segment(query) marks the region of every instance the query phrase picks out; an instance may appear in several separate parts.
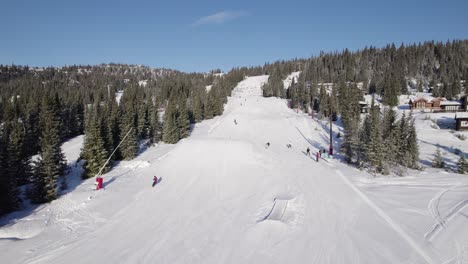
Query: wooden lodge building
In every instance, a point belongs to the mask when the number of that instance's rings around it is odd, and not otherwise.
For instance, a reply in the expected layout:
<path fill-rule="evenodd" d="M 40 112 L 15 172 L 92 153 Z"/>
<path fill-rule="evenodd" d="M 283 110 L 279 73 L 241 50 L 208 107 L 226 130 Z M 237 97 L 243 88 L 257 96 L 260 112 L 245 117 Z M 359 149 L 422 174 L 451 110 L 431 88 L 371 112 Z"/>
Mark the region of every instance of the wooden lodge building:
<path fill-rule="evenodd" d="M 436 112 L 451 112 L 468 111 L 468 105 L 467 107 L 468 100 L 466 94 L 461 101 L 450 101 L 444 98 L 438 97 L 440 98 L 431 98 L 421 97 L 413 99 L 410 99 L 409 104 L 410 109 L 414 109 L 429 110 Z"/>
<path fill-rule="evenodd" d="M 468 113 L 457 113 L 455 117 L 456 125 L 456 130 L 459 131 L 464 131 L 468 130 Z"/>

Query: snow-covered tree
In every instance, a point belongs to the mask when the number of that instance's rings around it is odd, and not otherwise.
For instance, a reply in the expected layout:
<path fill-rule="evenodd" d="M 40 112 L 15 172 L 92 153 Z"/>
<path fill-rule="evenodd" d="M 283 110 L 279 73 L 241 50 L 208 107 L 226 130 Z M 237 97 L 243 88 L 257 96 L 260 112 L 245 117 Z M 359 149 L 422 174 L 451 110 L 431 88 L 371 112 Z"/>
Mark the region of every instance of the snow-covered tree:
<path fill-rule="evenodd" d="M 457 172 L 461 174 L 464 174 L 468 172 L 468 164 L 463 153 L 462 154 L 461 152 L 460 157 L 457 163 Z"/>
<path fill-rule="evenodd" d="M 432 162 L 432 167 L 437 168 L 443 168 L 445 167 L 445 163 L 443 159 L 440 151 L 440 147 L 438 145 L 435 153 L 433 161 Z"/>

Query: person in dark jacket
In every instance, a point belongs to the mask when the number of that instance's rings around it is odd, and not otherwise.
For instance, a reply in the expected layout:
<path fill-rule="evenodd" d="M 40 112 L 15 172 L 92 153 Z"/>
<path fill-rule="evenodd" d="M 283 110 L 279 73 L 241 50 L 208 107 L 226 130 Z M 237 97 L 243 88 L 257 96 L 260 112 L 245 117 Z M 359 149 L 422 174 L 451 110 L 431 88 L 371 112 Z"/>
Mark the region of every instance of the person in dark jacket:
<path fill-rule="evenodd" d="M 157 184 L 158 180 L 158 179 L 155 175 L 153 178 L 153 182 L 152 187 L 153 187 Z"/>

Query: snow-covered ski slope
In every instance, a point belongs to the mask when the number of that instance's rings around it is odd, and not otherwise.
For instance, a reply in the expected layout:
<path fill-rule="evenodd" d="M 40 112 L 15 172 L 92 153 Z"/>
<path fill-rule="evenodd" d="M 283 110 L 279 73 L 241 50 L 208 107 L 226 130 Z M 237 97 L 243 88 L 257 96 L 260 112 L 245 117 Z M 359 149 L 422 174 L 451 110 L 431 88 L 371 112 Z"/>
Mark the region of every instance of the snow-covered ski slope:
<path fill-rule="evenodd" d="M 287 108 L 285 100 L 261 97 L 260 85 L 268 80 L 268 76 L 248 77 L 238 85 L 229 99 L 222 116 L 197 124 L 191 136 L 175 145 L 162 145 L 147 149 L 134 160 L 118 164 L 112 171 L 105 175 L 105 190 L 93 191 L 93 180 L 88 180 L 50 204 L 9 216 L 0 223 L 0 263 L 237 263 L 462 263 L 467 260 L 468 245 L 467 214 L 467 177 L 446 174 L 440 175 L 431 171 L 405 178 L 371 178 L 366 174 L 337 161 L 318 161 L 304 154 L 308 146 L 313 154 L 320 148 L 328 148 L 328 126 Z M 163 179 L 152 189 L 151 184 L 154 174 Z"/>

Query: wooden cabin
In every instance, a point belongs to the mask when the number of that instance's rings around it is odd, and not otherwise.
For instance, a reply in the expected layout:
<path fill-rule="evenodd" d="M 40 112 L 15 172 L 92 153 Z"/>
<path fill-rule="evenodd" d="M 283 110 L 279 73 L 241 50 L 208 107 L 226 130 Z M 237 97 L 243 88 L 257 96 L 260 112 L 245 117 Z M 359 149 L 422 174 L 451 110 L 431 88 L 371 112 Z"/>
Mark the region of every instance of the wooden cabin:
<path fill-rule="evenodd" d="M 456 126 L 456 130 L 459 131 L 463 131 L 468 130 L 468 114 L 466 113 L 459 113 L 455 115 Z"/>
<path fill-rule="evenodd" d="M 446 99 L 444 98 L 433 98 L 431 101 L 432 105 L 432 109 L 441 109 L 441 103 L 446 101 Z"/>
<path fill-rule="evenodd" d="M 409 101 L 409 105 L 411 109 L 431 109 L 432 107 L 432 102 L 425 98 L 421 98 L 412 99 Z"/>

